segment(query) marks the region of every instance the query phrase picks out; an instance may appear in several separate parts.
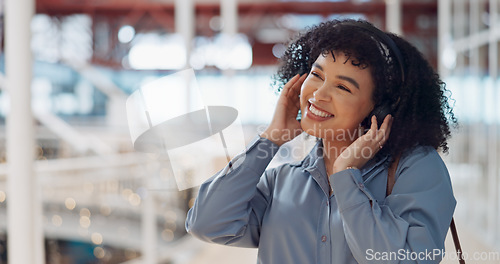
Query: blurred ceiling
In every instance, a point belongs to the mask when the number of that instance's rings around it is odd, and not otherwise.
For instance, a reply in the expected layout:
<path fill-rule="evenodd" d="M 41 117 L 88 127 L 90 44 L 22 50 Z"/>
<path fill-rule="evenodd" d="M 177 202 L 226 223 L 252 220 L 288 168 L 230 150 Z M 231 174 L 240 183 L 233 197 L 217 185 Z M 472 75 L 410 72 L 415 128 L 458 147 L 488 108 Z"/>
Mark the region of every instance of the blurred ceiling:
<path fill-rule="evenodd" d="M 379 27 L 384 28 L 386 5 L 384 0 L 305 1 L 247 0 L 238 0 L 238 32 L 245 34 L 249 38 L 253 51 L 253 65 L 267 65 L 276 63 L 276 59 L 273 55 L 272 48 L 276 43 L 286 42 L 302 25 L 284 26 L 282 22 L 284 16 L 290 15 L 297 16 L 319 16 L 325 18 L 329 18 L 335 15 L 358 15 L 363 16 Z M 121 58 L 112 54 L 123 54 L 128 47 L 117 40 L 117 32 L 124 25 L 132 25 L 137 33 L 146 32 L 174 32 L 175 27 L 174 10 L 174 0 L 36 0 L 36 13 L 49 15 L 56 18 L 74 14 L 87 14 L 93 20 L 93 32 L 99 26 L 106 25 L 108 32 L 109 39 L 101 42 L 97 38 L 103 34 L 93 34 L 95 50 L 97 43 L 105 43 L 108 47 L 98 49 L 107 51 L 100 54 L 96 51 L 92 59 L 93 63 L 114 67 L 121 67 Z M 404 35 L 418 47 L 434 65 L 437 51 L 437 0 L 401 0 L 402 6 L 402 28 Z M 212 36 L 220 32 L 210 27 L 211 18 L 220 16 L 220 0 L 195 0 L 196 25 L 195 34 L 199 36 Z M 264 39 L 265 33 L 275 37 L 270 39 Z M 281 32 L 281 34 L 269 34 L 269 32 Z"/>

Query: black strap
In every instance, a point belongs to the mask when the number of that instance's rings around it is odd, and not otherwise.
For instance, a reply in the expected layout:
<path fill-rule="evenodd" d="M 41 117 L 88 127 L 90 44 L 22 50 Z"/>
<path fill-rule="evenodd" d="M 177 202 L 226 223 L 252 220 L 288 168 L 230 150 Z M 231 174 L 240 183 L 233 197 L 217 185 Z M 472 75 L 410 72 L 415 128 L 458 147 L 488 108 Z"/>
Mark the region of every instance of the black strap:
<path fill-rule="evenodd" d="M 459 263 L 461 264 L 465 264 L 465 260 L 463 259 L 461 246 L 460 243 L 456 227 L 454 220 L 454 218 L 452 218 L 450 226 L 451 231 L 453 239 L 458 257 Z"/>
<path fill-rule="evenodd" d="M 399 157 L 397 157 L 391 164 L 389 168 L 388 169 L 388 174 L 386 192 L 386 196 L 389 196 L 392 192 L 393 187 L 395 183 L 395 174 L 399 161 Z M 465 264 L 465 260 L 463 258 L 462 251 L 459 239 L 458 234 L 454 220 L 453 216 L 450 225 L 451 232 L 454 243 L 458 258 L 460 264 Z"/>
<path fill-rule="evenodd" d="M 386 192 L 386 197 L 390 195 L 392 192 L 393 187 L 395 183 L 395 176 L 400 157 L 398 156 L 391 164 L 389 168 L 388 169 L 388 174 Z"/>

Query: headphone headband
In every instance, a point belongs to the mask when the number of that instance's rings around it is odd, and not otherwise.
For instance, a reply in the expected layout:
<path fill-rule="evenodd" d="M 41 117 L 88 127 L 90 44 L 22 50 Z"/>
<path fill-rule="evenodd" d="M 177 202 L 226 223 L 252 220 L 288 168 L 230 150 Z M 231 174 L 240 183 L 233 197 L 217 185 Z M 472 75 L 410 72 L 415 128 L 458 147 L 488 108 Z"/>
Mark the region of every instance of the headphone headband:
<path fill-rule="evenodd" d="M 385 33 L 381 30 L 373 26 L 369 26 L 369 25 L 358 22 L 350 21 L 340 23 L 340 25 L 345 26 L 351 26 L 360 28 L 365 30 L 369 32 L 372 36 L 376 37 L 379 42 L 387 46 L 394 56 L 398 63 L 400 69 L 402 82 L 403 84 L 405 80 L 405 74 L 403 64 L 403 58 L 399 49 L 393 40 Z"/>

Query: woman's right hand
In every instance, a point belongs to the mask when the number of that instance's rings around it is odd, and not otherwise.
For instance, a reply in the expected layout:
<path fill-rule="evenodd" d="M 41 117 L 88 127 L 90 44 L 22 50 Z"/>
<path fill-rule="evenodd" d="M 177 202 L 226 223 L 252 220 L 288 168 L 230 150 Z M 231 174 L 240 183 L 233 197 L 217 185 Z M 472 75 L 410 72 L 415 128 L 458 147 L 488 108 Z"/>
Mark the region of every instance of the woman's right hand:
<path fill-rule="evenodd" d="M 260 136 L 268 139 L 279 146 L 291 140 L 303 132 L 299 121 L 296 120 L 297 115 L 300 108 L 300 100 L 299 95 L 302 84 L 307 76 L 307 73 L 300 76 L 298 74 L 288 81 L 283 88 L 279 97 L 272 121 L 268 127 Z"/>

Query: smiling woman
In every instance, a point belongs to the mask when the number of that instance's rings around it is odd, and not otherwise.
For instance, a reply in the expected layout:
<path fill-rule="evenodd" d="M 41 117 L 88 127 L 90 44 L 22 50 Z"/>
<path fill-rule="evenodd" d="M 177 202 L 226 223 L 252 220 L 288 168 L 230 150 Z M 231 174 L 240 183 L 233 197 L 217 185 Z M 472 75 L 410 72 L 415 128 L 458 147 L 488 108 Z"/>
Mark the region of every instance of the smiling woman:
<path fill-rule="evenodd" d="M 438 263 L 443 256 L 426 254 L 444 249 L 444 242 L 456 204 L 447 169 L 437 150 L 447 151 L 447 140 L 450 135 L 450 125 L 456 121 L 445 95 L 446 90 L 438 76 L 418 51 L 408 42 L 393 34 L 382 32 L 366 21 L 336 20 L 322 23 L 307 30 L 289 45 L 275 79 L 282 89 L 273 118 L 267 129 L 250 144 L 244 153 L 231 161 L 228 166 L 201 186 L 194 206 L 190 209 L 186 222 L 188 232 L 204 241 L 246 247 L 258 247 L 258 264 L 281 263 L 293 264 L 316 263 L 371 263 L 374 255 L 401 251 L 423 257 L 418 259 L 406 259 L 404 254 L 384 263 Z M 265 170 L 281 145 L 303 132 L 318 138 L 318 142 L 307 157 L 299 163 L 285 164 L 276 168 Z M 389 171 L 393 172 L 395 183 L 393 188 L 388 180 Z M 300 110 L 302 118 L 299 123 L 296 118 Z"/>
<path fill-rule="evenodd" d="M 374 105 L 372 98 L 374 86 L 369 69 L 356 66 L 345 62 L 351 60 L 341 52 L 333 52 L 319 55 L 312 67 L 310 73 L 302 84 L 300 101 L 302 114 L 301 128 L 309 134 L 323 139 L 323 143 L 330 142 L 341 142 L 334 140 L 336 134 L 349 131 L 352 135 L 354 130 L 358 129 L 358 126 L 373 109 Z M 351 138 L 351 140 L 342 142 L 346 147 L 350 145 L 355 138 Z"/>

